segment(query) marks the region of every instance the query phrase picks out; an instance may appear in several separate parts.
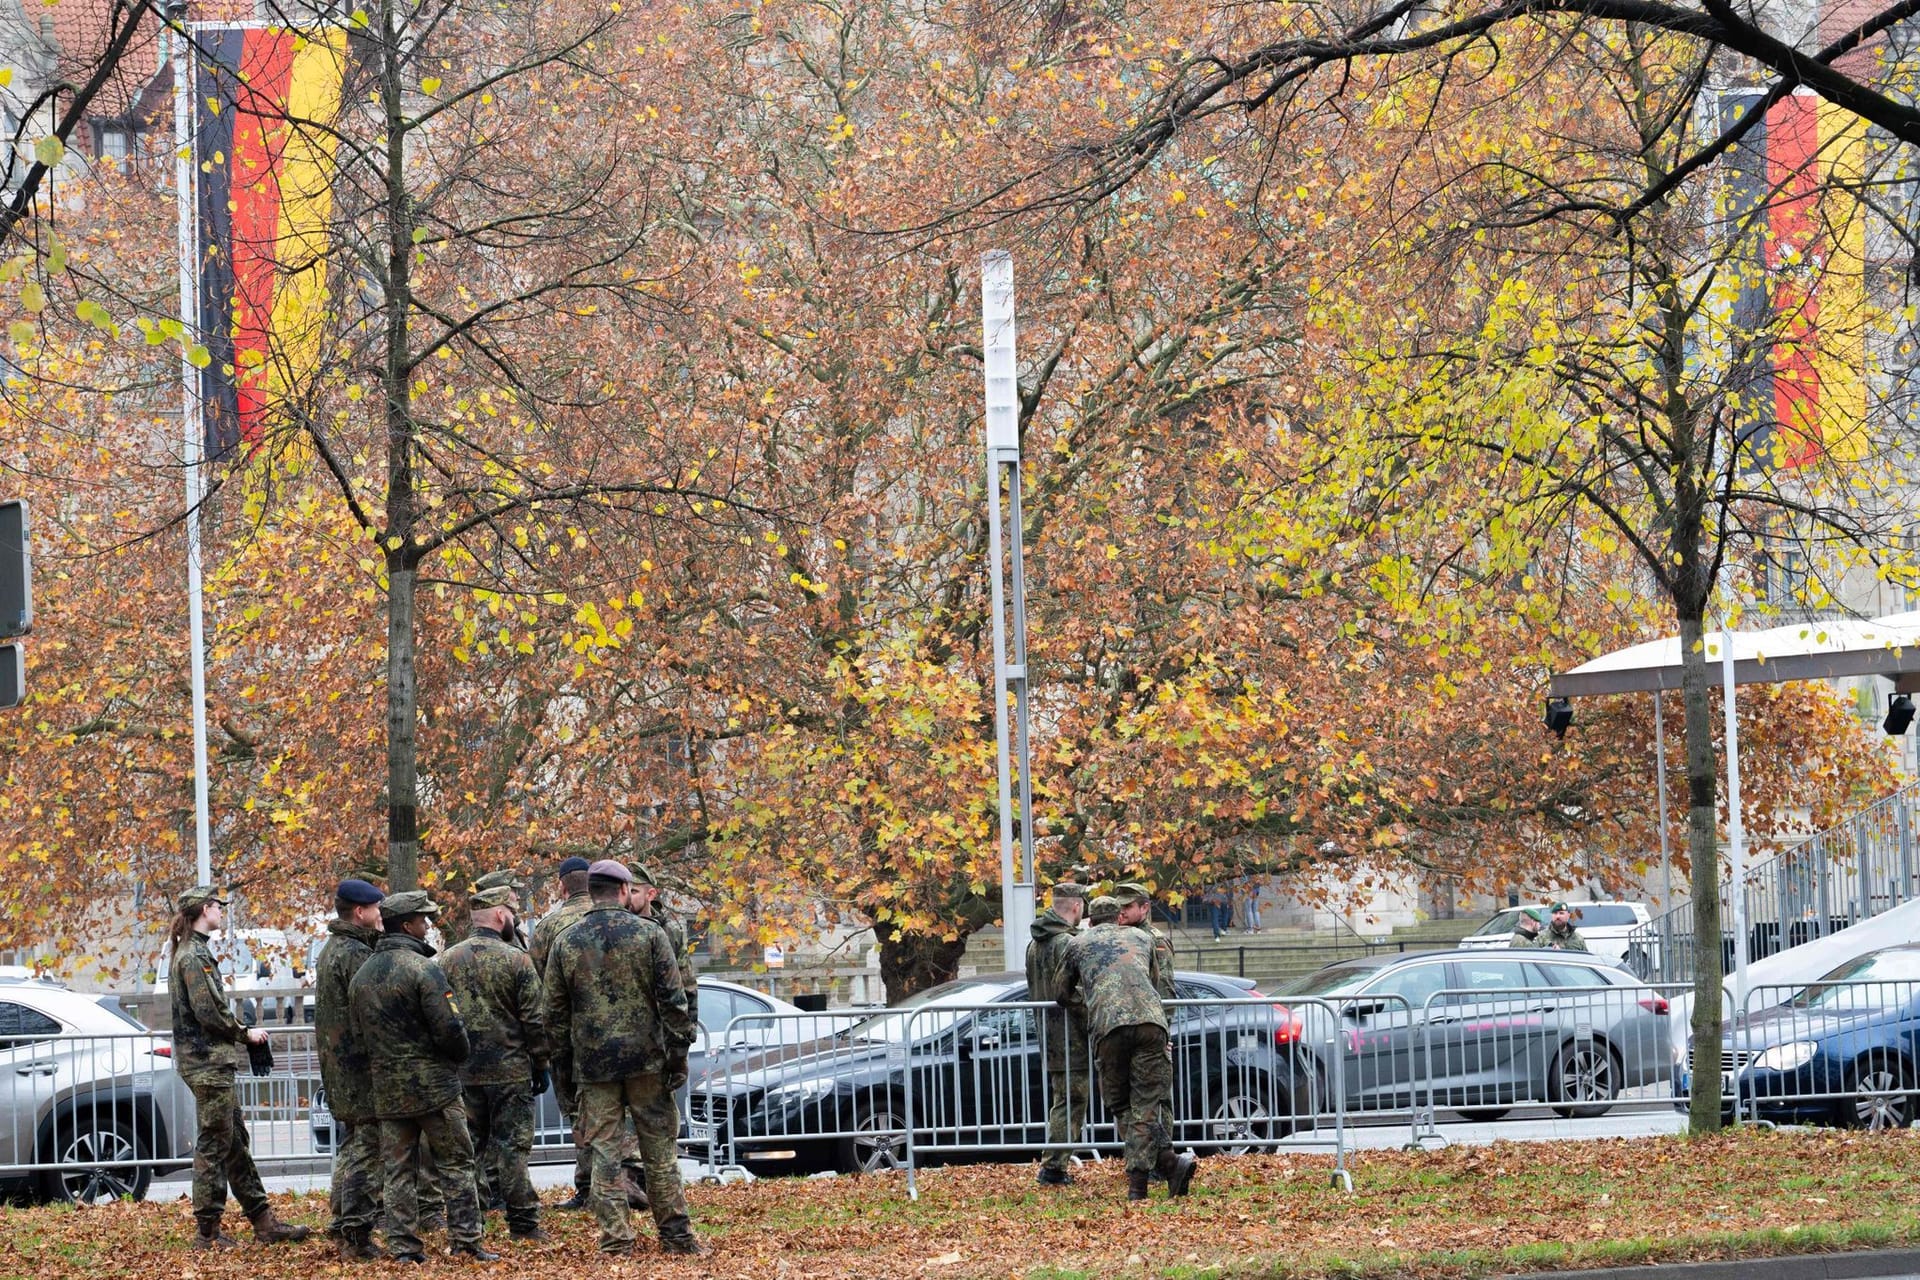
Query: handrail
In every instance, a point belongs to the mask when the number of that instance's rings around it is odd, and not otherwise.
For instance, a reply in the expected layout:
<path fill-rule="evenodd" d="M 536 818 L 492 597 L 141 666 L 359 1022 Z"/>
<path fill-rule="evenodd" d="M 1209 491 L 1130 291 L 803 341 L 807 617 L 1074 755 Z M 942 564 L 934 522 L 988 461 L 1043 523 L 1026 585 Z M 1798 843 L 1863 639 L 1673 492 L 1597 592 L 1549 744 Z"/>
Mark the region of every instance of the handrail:
<path fill-rule="evenodd" d="M 1833 933 L 1920 896 L 1920 882 L 1916 882 L 1913 831 L 1913 807 L 1920 798 L 1920 781 L 1870 803 L 1829 828 L 1797 840 L 1770 859 L 1748 869 L 1740 888 L 1745 900 L 1748 935 L 1744 942 L 1751 961 Z M 1644 976 L 1676 981 L 1691 979 L 1695 944 L 1690 903 L 1668 909 L 1629 933 L 1628 958 Z M 1731 929 L 1722 929 L 1723 956 L 1730 955 L 1735 942 Z M 1723 918 L 1730 916 L 1731 886 L 1721 887 Z"/>

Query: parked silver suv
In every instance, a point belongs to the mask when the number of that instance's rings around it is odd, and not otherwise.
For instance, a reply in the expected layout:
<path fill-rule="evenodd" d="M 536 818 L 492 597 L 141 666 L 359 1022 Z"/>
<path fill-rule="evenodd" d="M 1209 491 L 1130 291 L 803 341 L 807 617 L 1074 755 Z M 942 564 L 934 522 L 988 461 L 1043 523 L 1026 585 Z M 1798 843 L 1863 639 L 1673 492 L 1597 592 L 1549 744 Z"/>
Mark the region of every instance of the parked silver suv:
<path fill-rule="evenodd" d="M 84 1204 L 144 1195 L 155 1173 L 189 1165 L 196 1121 L 192 1095 L 172 1067 L 170 1042 L 122 1011 L 115 996 L 80 993 L 43 980 L 0 979 L 0 1190 Z"/>

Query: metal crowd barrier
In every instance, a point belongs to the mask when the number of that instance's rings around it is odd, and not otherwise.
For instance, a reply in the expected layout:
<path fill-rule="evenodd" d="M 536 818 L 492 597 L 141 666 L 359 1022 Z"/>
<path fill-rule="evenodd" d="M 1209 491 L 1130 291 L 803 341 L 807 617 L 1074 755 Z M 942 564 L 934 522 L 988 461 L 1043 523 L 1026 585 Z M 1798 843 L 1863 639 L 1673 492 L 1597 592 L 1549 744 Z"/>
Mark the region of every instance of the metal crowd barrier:
<path fill-rule="evenodd" d="M 1600 973 L 1577 966 L 1551 966 L 1562 982 L 1598 980 L 1601 985 L 1477 986 L 1438 991 L 1428 996 L 1405 1048 L 1412 1061 L 1379 1069 L 1410 1072 L 1419 1094 L 1417 1136 L 1422 1143 L 1439 1138 L 1436 1112 L 1445 1108 L 1469 1120 L 1495 1121 L 1519 1105 L 1545 1105 L 1564 1118 L 1593 1118 L 1620 1108 L 1671 1110 L 1676 1097 L 1671 999 L 1692 989 L 1686 984 L 1609 985 Z M 1383 1051 L 1397 1057 L 1399 1045 L 1390 1043 Z"/>
<path fill-rule="evenodd" d="M 26 1181 L 47 1196 L 83 1202 L 142 1196 L 154 1175 L 188 1167 L 198 1122 L 194 1098 L 174 1068 L 171 1037 L 147 1031 L 92 1035 L 0 1035 L 0 1181 Z M 311 1156 L 313 1148 L 307 1121 L 309 1101 L 319 1082 L 311 1028 L 271 1031 L 276 1064 L 270 1075 L 255 1078 L 243 1067 L 236 1081 L 236 1095 L 256 1158 Z"/>
<path fill-rule="evenodd" d="M 1851 980 L 1759 986 L 1750 990 L 1743 1010 L 1728 1028 L 1722 1044 L 1723 1110 L 1727 1118 L 1767 1123 L 1822 1123 L 1870 1129 L 1910 1127 L 1920 1112 L 1920 1077 L 1914 1055 L 1920 1024 L 1920 978 L 1912 979 Z M 1691 1073 L 1693 1054 L 1690 1047 L 1683 1069 Z"/>
<path fill-rule="evenodd" d="M 1047 1062 L 1050 1003 L 937 1004 L 878 1012 L 860 1024 L 812 1039 L 793 1026 L 803 1015 L 753 1015 L 730 1023 L 727 1040 L 746 1033 L 769 1047 L 722 1063 L 689 1092 L 687 1141 L 711 1168 L 758 1166 L 762 1172 L 905 1169 L 910 1196 L 917 1196 L 917 1168 L 924 1157 L 1035 1154 L 1047 1149 L 1047 1117 L 1057 1089 Z M 1346 1001 L 1245 999 L 1168 1001 L 1173 1066 L 1171 1136 L 1175 1146 L 1217 1152 L 1325 1146 L 1335 1155 L 1334 1180 L 1347 1187 L 1346 1104 L 1368 1044 L 1341 1014 Z M 1125 1142 L 1102 1098 L 1092 1048 L 1068 1044 L 1063 1082 L 1087 1090 L 1086 1118 L 1071 1147 L 1098 1159 L 1121 1150 Z M 1365 1002 L 1375 1010 L 1397 1008 L 1404 1023 L 1412 1019 L 1406 1000 L 1386 996 Z M 1411 1081 L 1401 1106 L 1412 1124 Z"/>

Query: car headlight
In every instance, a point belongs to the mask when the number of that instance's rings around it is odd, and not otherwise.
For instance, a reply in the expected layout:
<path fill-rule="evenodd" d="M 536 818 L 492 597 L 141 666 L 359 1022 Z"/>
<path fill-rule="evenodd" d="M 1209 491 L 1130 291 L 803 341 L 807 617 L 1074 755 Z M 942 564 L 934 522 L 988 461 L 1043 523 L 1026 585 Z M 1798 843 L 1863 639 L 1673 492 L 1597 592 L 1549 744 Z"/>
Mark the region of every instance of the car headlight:
<path fill-rule="evenodd" d="M 1759 1054 L 1752 1062 L 1753 1069 L 1781 1072 L 1794 1070 L 1804 1065 L 1814 1057 L 1818 1049 L 1817 1042 L 1797 1041 L 1774 1046 Z"/>
<path fill-rule="evenodd" d="M 835 1082 L 832 1078 L 816 1078 L 771 1089 L 766 1096 L 767 1109 L 786 1109 L 816 1100 L 830 1094 L 834 1090 Z"/>

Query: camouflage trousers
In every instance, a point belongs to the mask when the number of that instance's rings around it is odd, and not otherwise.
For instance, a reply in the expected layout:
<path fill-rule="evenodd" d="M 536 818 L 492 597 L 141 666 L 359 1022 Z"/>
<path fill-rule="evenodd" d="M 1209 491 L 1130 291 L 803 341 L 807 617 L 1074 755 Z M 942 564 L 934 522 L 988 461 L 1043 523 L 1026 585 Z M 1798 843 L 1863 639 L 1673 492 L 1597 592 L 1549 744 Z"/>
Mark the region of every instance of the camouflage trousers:
<path fill-rule="evenodd" d="M 486 1173 L 491 1170 L 506 1206 L 506 1216 L 510 1231 L 525 1234 L 538 1226 L 539 1200 L 531 1183 L 528 1164 L 534 1133 L 534 1114 L 530 1080 L 506 1084 L 479 1084 L 467 1086 L 463 1092 L 468 1127 L 480 1173 L 476 1191 L 483 1206 L 487 1201 Z"/>
<path fill-rule="evenodd" d="M 1173 1071 L 1165 1028 L 1150 1023 L 1117 1027 L 1101 1039 L 1097 1047 L 1102 1097 L 1125 1140 L 1125 1169 L 1130 1173 L 1152 1173 L 1172 1148 L 1167 1098 L 1170 1094 Z"/>
<path fill-rule="evenodd" d="M 476 1195 L 473 1152 L 462 1103 L 457 1099 L 442 1110 L 412 1117 L 382 1119 L 380 1146 L 385 1168 L 383 1189 L 389 1254 L 394 1257 L 421 1252 L 419 1191 L 422 1183 L 437 1180 L 445 1196 L 448 1238 L 451 1245 L 478 1244 L 482 1232 Z"/>
<path fill-rule="evenodd" d="M 1047 1055 L 1048 1090 L 1047 1139 L 1049 1145 L 1042 1154 L 1042 1167 L 1063 1171 L 1067 1169 L 1071 1156 L 1083 1140 L 1093 1067 L 1092 1058 L 1084 1035 L 1064 1039 L 1057 1051 L 1053 1040 L 1049 1040 Z"/>
<path fill-rule="evenodd" d="M 555 1090 L 564 1117 L 568 1123 L 575 1150 L 574 1188 L 584 1199 L 591 1196 L 592 1148 L 580 1119 L 577 1088 L 570 1079 L 556 1077 Z M 635 1188 L 644 1187 L 644 1170 L 631 1125 L 623 1119 L 621 1127 L 619 1164 Z"/>
<path fill-rule="evenodd" d="M 329 1197 L 332 1214 L 331 1234 L 345 1238 L 369 1234 L 376 1224 L 382 1205 L 381 1129 L 377 1121 L 345 1122 L 336 1117 L 334 1158 Z"/>
<path fill-rule="evenodd" d="M 192 1200 L 196 1220 L 217 1223 L 224 1212 L 229 1188 L 249 1219 L 268 1207 L 266 1192 L 250 1152 L 249 1136 L 235 1098 L 234 1075 L 230 1072 L 188 1081 L 196 1105 L 198 1126 L 194 1152 Z"/>
<path fill-rule="evenodd" d="M 652 1213 L 661 1240 L 689 1239 L 692 1235 L 677 1162 L 677 1108 L 660 1106 L 663 1094 L 670 1105 L 672 1094 L 665 1092 L 660 1074 L 637 1075 L 623 1081 L 581 1084 L 579 1093 L 580 1129 L 585 1132 L 593 1152 L 591 1200 L 601 1230 L 600 1245 L 603 1252 L 620 1253 L 630 1250 L 635 1236 L 621 1178 L 622 1137 L 625 1123 L 631 1119 L 637 1138 Z"/>

